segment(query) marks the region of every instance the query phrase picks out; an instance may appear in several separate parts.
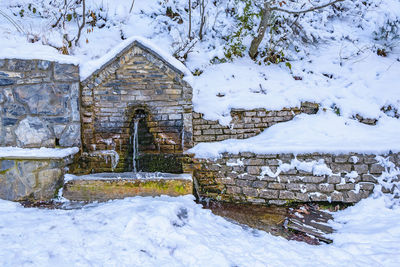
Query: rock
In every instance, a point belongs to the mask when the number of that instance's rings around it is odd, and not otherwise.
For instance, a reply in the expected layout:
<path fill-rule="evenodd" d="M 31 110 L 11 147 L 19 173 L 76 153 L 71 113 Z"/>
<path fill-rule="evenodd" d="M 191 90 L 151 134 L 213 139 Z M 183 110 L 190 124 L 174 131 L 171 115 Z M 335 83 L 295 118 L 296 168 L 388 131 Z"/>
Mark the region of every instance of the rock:
<path fill-rule="evenodd" d="M 27 71 L 34 70 L 35 68 L 35 61 L 31 60 L 30 60 L 11 59 L 8 62 L 8 70 L 13 71 Z"/>
<path fill-rule="evenodd" d="M 41 83 L 43 84 L 25 85 L 16 87 L 14 90 L 16 97 L 19 101 L 28 105 L 31 114 L 38 115 L 63 115 L 68 113 L 65 103 L 68 101 L 68 97 L 58 94 L 55 90 L 51 84 Z"/>
<path fill-rule="evenodd" d="M 55 140 L 53 135 L 47 124 L 38 117 L 31 117 L 29 116 L 21 121 L 20 121 L 15 131 L 18 146 L 25 147 L 43 147 L 41 146 L 50 147 L 54 147 L 55 143 Z"/>
<path fill-rule="evenodd" d="M 80 79 L 78 66 L 73 65 L 69 64 L 65 64 L 55 63 L 54 66 L 54 78 L 59 81 L 79 81 L 79 79 Z"/>
<path fill-rule="evenodd" d="M 61 136 L 63 132 L 66 127 L 65 125 L 59 124 L 58 125 L 54 125 L 53 128 L 54 133 L 56 138 L 61 138 Z"/>
<path fill-rule="evenodd" d="M 15 81 L 11 79 L 1 78 L 0 79 L 0 86 L 5 86 L 12 85 L 16 82 Z"/>
<path fill-rule="evenodd" d="M 59 141 L 59 145 L 63 147 L 68 147 L 77 146 L 79 147 L 81 143 L 81 137 L 80 124 L 78 123 L 74 123 L 69 125 L 68 125 L 62 134 Z"/>
<path fill-rule="evenodd" d="M 6 116 L 9 115 L 17 117 L 28 114 L 26 108 L 22 105 L 18 103 L 11 103 L 13 104 L 9 104 L 5 105 L 4 110 L 3 108 L 4 113 Z"/>
<path fill-rule="evenodd" d="M 39 60 L 37 63 L 38 69 L 41 70 L 48 70 L 51 65 L 51 62 L 47 61 Z"/>
<path fill-rule="evenodd" d="M 15 163 L 15 161 L 13 160 L 1 160 L 0 163 L 0 172 L 3 172 L 13 167 L 14 167 Z"/>

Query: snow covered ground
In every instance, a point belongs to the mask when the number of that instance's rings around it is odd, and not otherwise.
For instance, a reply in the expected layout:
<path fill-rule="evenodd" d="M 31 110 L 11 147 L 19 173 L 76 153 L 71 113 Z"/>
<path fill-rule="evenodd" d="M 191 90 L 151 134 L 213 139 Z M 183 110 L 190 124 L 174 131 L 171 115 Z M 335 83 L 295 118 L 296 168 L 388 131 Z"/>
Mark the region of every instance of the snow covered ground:
<path fill-rule="evenodd" d="M 313 246 L 273 236 L 265 232 L 239 226 L 211 213 L 194 202 L 194 196 L 189 196 L 174 198 L 165 196 L 153 198 L 149 197 L 137 197 L 97 204 L 89 204 L 82 209 L 68 210 L 49 210 L 33 208 L 24 208 L 16 203 L 0 200 L 0 266 L 7 266 L 317 266 L 397 266 L 400 261 L 400 207 L 396 206 L 388 210 L 382 197 L 375 199 L 371 197 L 362 201 L 355 206 L 334 214 L 335 221 L 330 224 L 338 231 L 330 236 L 335 241 L 330 245 Z"/>

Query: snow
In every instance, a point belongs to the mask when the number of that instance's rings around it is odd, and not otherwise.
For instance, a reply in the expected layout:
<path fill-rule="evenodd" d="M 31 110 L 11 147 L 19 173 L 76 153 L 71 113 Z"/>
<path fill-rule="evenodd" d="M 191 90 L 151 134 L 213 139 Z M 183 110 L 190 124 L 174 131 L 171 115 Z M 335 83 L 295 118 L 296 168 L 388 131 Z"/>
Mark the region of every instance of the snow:
<path fill-rule="evenodd" d="M 19 42 L 12 46 L 8 43 L 3 40 L 0 43 L 0 59 L 21 59 L 30 60 L 34 59 L 52 61 L 64 64 L 68 64 L 79 65 L 80 61 L 78 57 L 62 55 L 58 53 L 56 49 L 50 47 L 37 44 L 28 44 L 24 42 Z"/>
<path fill-rule="evenodd" d="M 0 158 L 4 158 L 27 159 L 41 159 L 58 158 L 62 158 L 70 156 L 75 154 L 79 152 L 79 148 L 75 147 L 67 148 L 47 148 L 43 147 L 39 148 L 30 148 L 8 147 L 0 147 Z"/>
<path fill-rule="evenodd" d="M 161 49 L 150 40 L 146 38 L 138 36 L 133 36 L 128 38 L 112 49 L 105 55 L 97 59 L 90 61 L 86 62 L 82 62 L 81 66 L 80 71 L 81 80 L 83 81 L 89 77 L 97 70 L 102 68 L 106 64 L 113 59 L 118 55 L 127 47 L 133 43 L 137 42 L 148 48 L 153 51 L 157 54 L 163 59 L 170 64 L 175 68 L 182 72 L 188 80 L 192 76 L 191 72 L 179 61 L 175 58 Z"/>
<path fill-rule="evenodd" d="M 387 154 L 390 152 L 400 152 L 400 143 L 398 142 L 400 134 L 400 120 L 388 117 L 382 117 L 375 126 L 366 125 L 354 120 L 339 116 L 331 111 L 323 112 L 313 115 L 302 114 L 297 116 L 291 121 L 277 124 L 265 130 L 260 134 L 254 137 L 243 140 L 239 140 L 231 139 L 219 142 L 205 143 L 198 144 L 186 152 L 193 153 L 199 158 L 213 158 L 220 157 L 221 153 L 227 152 L 236 154 L 240 152 L 250 152 L 262 154 L 285 153 L 311 153 L 315 152 L 339 154 L 353 152 L 371 154 Z"/>
<path fill-rule="evenodd" d="M 85 175 L 77 176 L 70 174 L 66 174 L 65 180 L 69 181 L 74 180 L 92 180 L 113 179 L 137 179 L 152 180 L 173 179 L 192 180 L 192 174 L 175 174 L 156 172 L 136 172 L 138 173 L 130 172 L 124 172 L 122 173 L 100 173 Z"/>
<path fill-rule="evenodd" d="M 338 266 L 398 266 L 400 243 L 400 208 L 387 209 L 382 198 L 363 200 L 355 206 L 334 214 L 335 222 L 329 223 L 338 231 L 329 236 L 335 241 L 330 245 L 313 246 L 273 236 L 265 232 L 237 225 L 211 213 L 194 202 L 194 197 L 190 195 L 176 198 L 164 196 L 158 197 L 138 197 L 86 205 L 82 209 L 60 210 L 51 210 L 32 208 L 24 208 L 17 203 L 0 200 L 0 265 L 61 266 L 126 266 L 266 266 L 308 266 L 313 265 Z"/>

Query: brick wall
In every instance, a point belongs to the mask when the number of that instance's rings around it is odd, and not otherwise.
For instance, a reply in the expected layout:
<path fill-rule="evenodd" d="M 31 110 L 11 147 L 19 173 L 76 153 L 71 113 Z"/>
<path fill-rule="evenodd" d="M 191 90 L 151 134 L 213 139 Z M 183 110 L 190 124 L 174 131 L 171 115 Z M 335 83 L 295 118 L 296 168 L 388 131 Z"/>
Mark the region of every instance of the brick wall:
<path fill-rule="evenodd" d="M 82 134 L 84 158 L 81 170 L 94 171 L 132 171 L 133 132 L 134 128 L 133 122 L 135 114 L 139 111 L 145 113 L 145 117 L 139 122 L 139 153 L 144 154 L 181 154 L 184 148 L 192 147 L 192 88 L 182 79 L 183 74 L 178 70 L 164 61 L 153 52 L 139 43 L 135 42 L 128 47 L 102 68 L 82 83 Z M 119 158 L 119 162 L 115 169 L 111 167 L 111 162 L 99 157 L 92 157 L 94 151 L 117 151 Z"/>
<path fill-rule="evenodd" d="M 196 159 L 188 160 L 185 166 L 186 171 L 193 171 L 193 175 L 198 183 L 201 196 L 217 200 L 248 203 L 273 204 L 284 205 L 292 202 L 325 201 L 354 203 L 371 195 L 378 178 L 385 169 L 376 159 L 376 155 L 350 154 L 337 155 L 325 154 L 303 154 L 295 156 L 291 154 L 274 154 L 258 155 L 251 153 L 229 154 L 224 153 L 220 159 Z M 300 167 L 290 168 L 282 164 L 291 164 L 295 159 L 301 163 L 314 161 L 318 163 L 319 168 L 331 169 L 332 174 L 316 175 L 317 167 L 309 170 Z M 389 155 L 389 160 L 400 168 L 400 154 Z M 385 192 L 393 191 L 395 188 L 388 188 Z M 396 179 L 400 179 L 399 175 Z"/>
<path fill-rule="evenodd" d="M 245 139 L 256 135 L 260 133 L 265 129 L 275 124 L 288 121 L 293 119 L 293 117 L 301 113 L 314 114 L 318 111 L 318 105 L 313 103 L 302 103 L 301 108 L 287 108 L 277 111 L 271 111 L 263 109 L 246 110 L 240 109 L 232 109 L 231 113 L 232 121 L 230 126 L 225 126 L 221 125 L 216 121 L 207 120 L 203 118 L 203 114 L 194 112 L 193 115 L 193 140 L 195 144 L 203 142 L 208 142 L 219 141 L 229 139 Z"/>

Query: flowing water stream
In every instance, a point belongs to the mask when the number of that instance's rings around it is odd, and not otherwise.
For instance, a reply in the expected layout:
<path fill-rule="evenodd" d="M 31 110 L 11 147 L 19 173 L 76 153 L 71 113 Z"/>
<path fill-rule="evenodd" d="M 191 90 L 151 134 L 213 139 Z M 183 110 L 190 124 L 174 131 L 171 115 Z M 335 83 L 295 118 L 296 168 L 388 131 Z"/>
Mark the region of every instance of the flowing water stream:
<path fill-rule="evenodd" d="M 134 119 L 134 125 L 133 142 L 133 157 L 132 161 L 133 165 L 132 171 L 135 173 L 137 173 L 137 170 L 136 159 L 139 152 L 138 139 L 138 128 L 139 120 L 141 119 Z"/>

